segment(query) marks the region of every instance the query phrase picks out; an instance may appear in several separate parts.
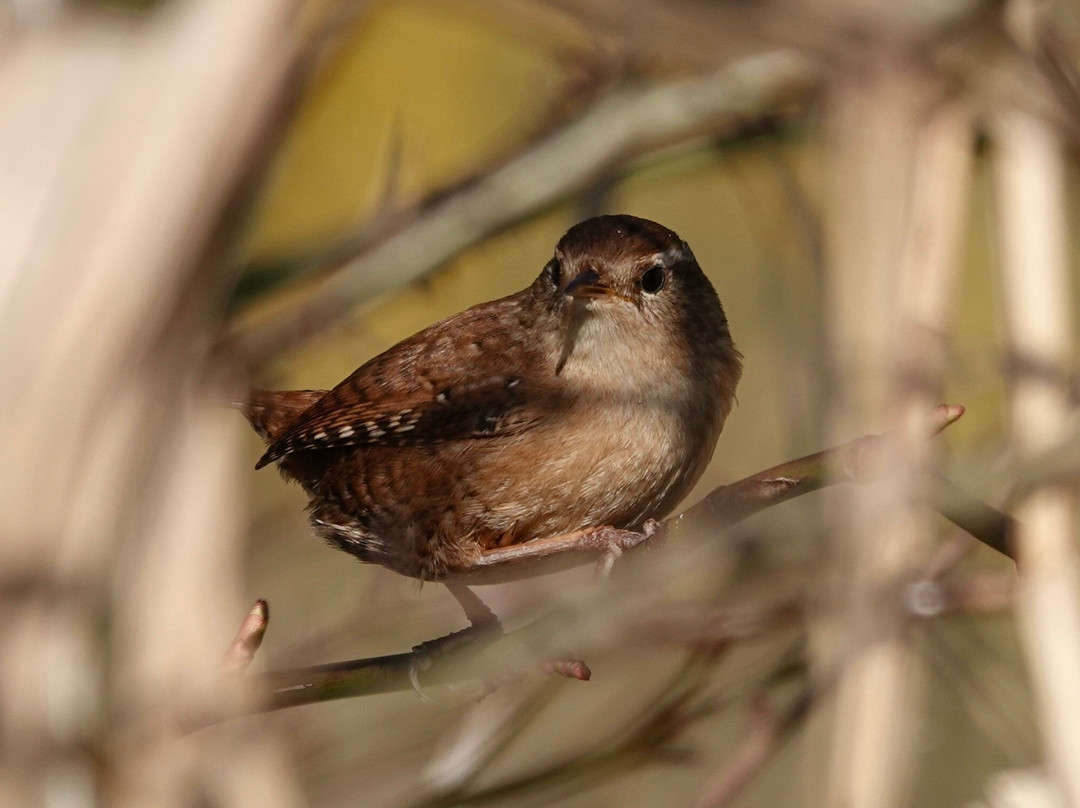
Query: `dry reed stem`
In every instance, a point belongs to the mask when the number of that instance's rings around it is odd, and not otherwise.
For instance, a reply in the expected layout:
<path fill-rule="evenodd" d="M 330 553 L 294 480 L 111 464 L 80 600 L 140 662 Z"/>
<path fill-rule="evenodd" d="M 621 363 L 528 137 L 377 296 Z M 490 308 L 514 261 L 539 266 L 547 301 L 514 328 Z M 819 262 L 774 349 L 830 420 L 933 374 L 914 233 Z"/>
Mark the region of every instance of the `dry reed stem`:
<path fill-rule="evenodd" d="M 1060 135 L 1044 120 L 1023 108 L 999 110 L 993 121 L 994 165 L 1006 321 L 1014 367 L 1011 414 L 1014 445 L 1022 459 L 1046 450 L 1061 438 L 1069 420 L 1068 389 L 1062 380 L 1072 354 L 1072 325 L 1069 314 L 1069 282 L 1066 249 L 1065 165 Z M 1080 669 L 1080 569 L 1076 549 L 1075 496 L 1068 490 L 1047 485 L 1030 493 L 1015 511 L 1018 520 L 1017 553 L 1020 581 L 1018 616 L 1050 769 L 1068 806 L 1080 806 L 1080 690 L 1075 683 Z M 1018 3 L 1011 5 L 1013 31 L 1025 40 L 1024 28 L 1035 24 L 1035 3 Z"/>
<path fill-rule="evenodd" d="M 894 438 L 886 445 L 888 476 L 880 485 L 851 490 L 832 517 L 837 533 L 836 584 L 849 592 L 831 624 L 825 623 L 826 658 L 840 659 L 831 761 L 826 790 L 826 805 L 866 807 L 903 804 L 911 745 L 909 715 L 917 695 L 906 628 L 907 618 L 895 593 L 918 574 L 935 531 L 927 513 L 916 506 L 921 475 L 930 457 L 931 445 L 924 441 L 927 414 L 939 396 L 943 351 L 942 339 L 970 174 L 971 124 L 967 111 L 960 106 L 933 107 L 937 83 L 887 47 L 869 58 L 862 76 L 843 76 L 834 90 L 835 172 L 831 229 L 833 257 L 830 267 L 831 351 L 839 394 L 832 418 L 833 430 L 848 430 L 867 419 L 892 425 Z"/>
<path fill-rule="evenodd" d="M 0 173 L 6 180 L 0 211 L 5 230 L 0 243 L 0 486 L 0 607 L 5 630 L 0 636 L 0 805 L 29 805 L 66 796 L 86 805 L 100 798 L 117 805 L 178 804 L 198 782 L 218 805 L 290 806 L 296 793 L 269 735 L 229 761 L 209 742 L 174 742 L 164 728 L 172 711 L 217 692 L 214 672 L 222 643 L 218 615 L 235 607 L 242 498 L 234 488 L 238 427 L 211 400 L 203 377 L 205 350 L 215 325 L 203 250 L 287 80 L 297 52 L 294 0 L 189 0 L 141 17 L 122 18 L 90 8 L 62 9 L 21 28 L 8 28 L 0 74 Z"/>

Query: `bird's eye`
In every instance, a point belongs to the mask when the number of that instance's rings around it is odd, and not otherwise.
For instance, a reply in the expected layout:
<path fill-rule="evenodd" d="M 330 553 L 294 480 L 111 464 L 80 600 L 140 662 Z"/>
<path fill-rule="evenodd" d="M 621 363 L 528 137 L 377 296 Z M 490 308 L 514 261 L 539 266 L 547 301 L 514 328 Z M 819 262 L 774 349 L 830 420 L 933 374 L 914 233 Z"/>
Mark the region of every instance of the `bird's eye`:
<path fill-rule="evenodd" d="M 641 277 L 640 282 L 641 289 L 648 294 L 656 294 L 664 288 L 666 281 L 666 273 L 664 268 L 660 266 L 653 266 L 644 272 Z"/>
<path fill-rule="evenodd" d="M 554 258 L 549 262 L 548 267 L 550 278 L 554 287 L 558 288 L 560 286 L 561 278 L 561 267 L 560 262 Z"/>

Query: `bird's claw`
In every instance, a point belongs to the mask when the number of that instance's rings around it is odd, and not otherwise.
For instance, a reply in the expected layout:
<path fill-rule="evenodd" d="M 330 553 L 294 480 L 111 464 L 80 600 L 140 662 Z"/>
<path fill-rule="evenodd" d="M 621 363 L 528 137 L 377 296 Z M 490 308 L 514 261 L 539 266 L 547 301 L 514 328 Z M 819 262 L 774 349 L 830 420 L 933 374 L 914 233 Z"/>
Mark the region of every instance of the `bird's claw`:
<path fill-rule="evenodd" d="M 423 703 L 430 704 L 436 703 L 425 691 L 420 681 L 420 674 L 430 669 L 439 652 L 441 641 L 448 639 L 444 637 L 439 639 L 425 642 L 413 647 L 408 669 L 408 677 L 413 689 Z"/>
<path fill-rule="evenodd" d="M 640 532 L 615 528 L 610 526 L 601 526 L 589 530 L 587 536 L 589 544 L 600 554 L 596 569 L 596 576 L 600 578 L 608 578 L 616 562 L 622 557 L 623 553 L 645 543 L 662 542 L 666 535 L 666 531 L 662 523 L 649 518 L 644 524 Z"/>
<path fill-rule="evenodd" d="M 471 626 L 442 637 L 424 642 L 412 648 L 408 668 L 408 678 L 415 692 L 426 703 L 433 704 L 437 702 L 425 692 L 420 680 L 421 674 L 431 669 L 439 657 L 462 646 L 473 641 L 478 637 L 483 636 L 488 629 L 487 626 Z"/>
<path fill-rule="evenodd" d="M 650 518 L 645 521 L 642 528 L 642 532 L 648 547 L 656 549 L 661 546 L 666 542 L 668 535 L 667 525 L 660 521 Z"/>

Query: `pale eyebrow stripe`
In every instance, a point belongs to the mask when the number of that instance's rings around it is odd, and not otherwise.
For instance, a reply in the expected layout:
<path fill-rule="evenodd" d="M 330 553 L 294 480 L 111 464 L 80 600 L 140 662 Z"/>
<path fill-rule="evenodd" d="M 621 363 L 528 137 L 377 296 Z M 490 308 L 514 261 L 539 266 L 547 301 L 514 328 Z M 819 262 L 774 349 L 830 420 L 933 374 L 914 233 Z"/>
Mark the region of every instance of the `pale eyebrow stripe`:
<path fill-rule="evenodd" d="M 681 245 L 675 245 L 654 254 L 649 257 L 649 261 L 653 263 L 661 263 L 667 267 L 677 260 L 681 260 L 686 258 L 686 252 Z"/>

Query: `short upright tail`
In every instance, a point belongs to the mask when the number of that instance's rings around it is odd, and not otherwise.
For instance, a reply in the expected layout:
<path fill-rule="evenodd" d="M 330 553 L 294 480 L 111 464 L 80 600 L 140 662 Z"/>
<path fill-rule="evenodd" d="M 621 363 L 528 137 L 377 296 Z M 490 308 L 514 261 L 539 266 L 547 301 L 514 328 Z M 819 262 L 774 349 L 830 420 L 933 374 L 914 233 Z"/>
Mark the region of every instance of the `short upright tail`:
<path fill-rule="evenodd" d="M 317 401 L 326 394 L 326 390 L 305 390 L 283 391 L 252 390 L 247 400 L 239 403 L 239 407 L 257 433 L 268 443 L 290 423 Z"/>

